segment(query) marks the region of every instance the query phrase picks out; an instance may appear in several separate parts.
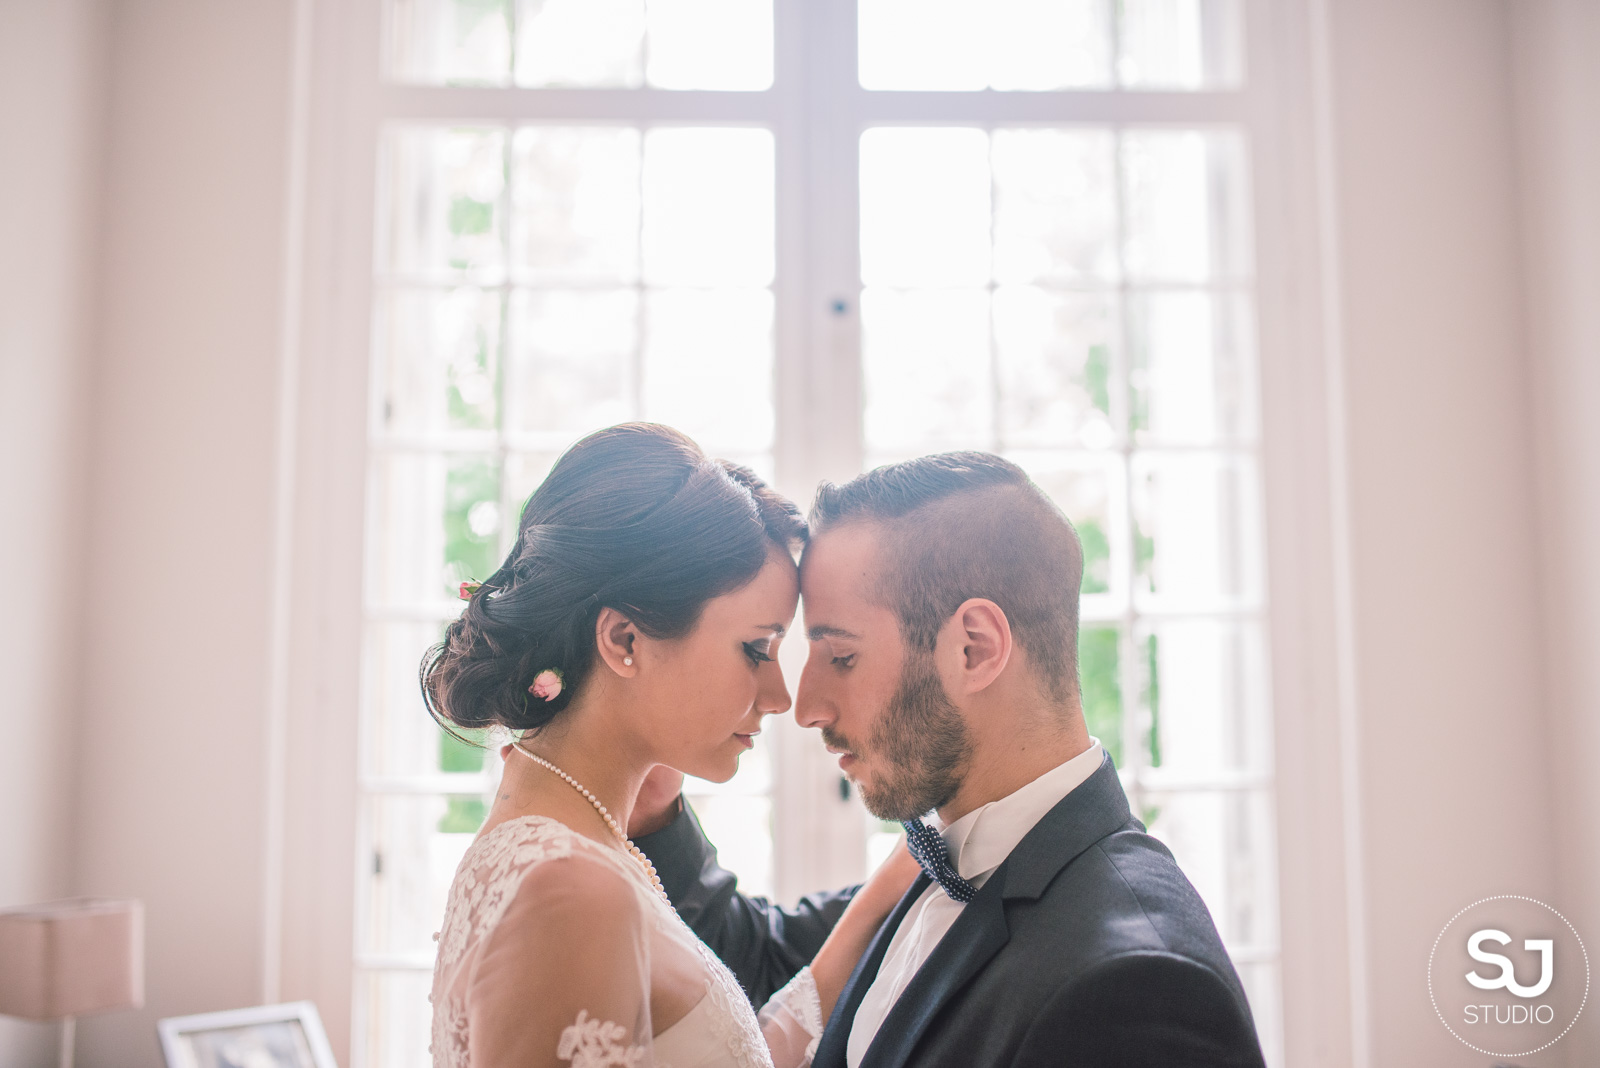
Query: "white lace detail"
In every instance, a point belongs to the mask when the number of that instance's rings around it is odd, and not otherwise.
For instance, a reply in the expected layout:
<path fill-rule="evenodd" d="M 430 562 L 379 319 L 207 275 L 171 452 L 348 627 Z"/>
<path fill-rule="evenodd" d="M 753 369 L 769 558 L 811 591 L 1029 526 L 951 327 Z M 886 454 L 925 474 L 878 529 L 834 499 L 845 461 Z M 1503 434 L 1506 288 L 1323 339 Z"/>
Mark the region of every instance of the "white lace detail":
<path fill-rule="evenodd" d="M 587 1011 L 580 1011 L 576 1021 L 562 1031 L 557 1051 L 558 1059 L 571 1062 L 573 1068 L 636 1068 L 644 1062 L 648 1052 L 644 1046 L 623 1044 L 629 1032 L 621 1025 L 589 1018 Z"/>
<path fill-rule="evenodd" d="M 739 1068 L 773 1068 L 769 1051 L 745 992 L 726 966 L 680 919 L 679 923 L 694 937 L 694 946 L 712 974 L 708 994 L 717 1010 L 712 1016 L 714 1029 Z"/>
<path fill-rule="evenodd" d="M 707 982 L 708 1010 L 691 1026 L 699 1032 L 677 1036 L 691 1043 L 697 1068 L 772 1068 L 772 1061 L 753 1010 L 734 976 L 647 882 L 643 870 L 626 855 L 581 835 L 553 819 L 535 816 L 505 822 L 474 842 L 463 857 L 450 890 L 440 936 L 433 990 L 432 1052 L 435 1068 L 472 1068 L 467 979 L 474 973 L 485 947 L 531 871 L 543 862 L 572 856 L 576 852 L 603 859 L 639 896 L 651 953 L 693 953 L 702 963 Z M 557 1057 L 576 1068 L 658 1068 L 651 1038 L 632 1045 L 627 1025 L 579 1011 L 576 1022 L 560 1031 Z M 639 982 L 619 975 L 618 982 Z"/>
<path fill-rule="evenodd" d="M 439 938 L 438 965 L 451 966 L 459 960 L 470 941 L 481 941 L 496 925 L 519 888 L 522 876 L 534 865 L 542 861 L 571 855 L 575 833 L 556 821 L 544 819 L 509 820 L 472 844 L 464 856 L 448 895 L 444 921 Z"/>
<path fill-rule="evenodd" d="M 805 1051 L 805 1057 L 807 1061 L 814 1057 L 824 1026 L 821 1014 L 820 997 L 811 968 L 807 966 L 801 969 L 769 1002 L 769 1006 L 781 1006 L 791 1013 L 811 1037 Z M 763 1022 L 767 1010 L 763 1008 Z"/>

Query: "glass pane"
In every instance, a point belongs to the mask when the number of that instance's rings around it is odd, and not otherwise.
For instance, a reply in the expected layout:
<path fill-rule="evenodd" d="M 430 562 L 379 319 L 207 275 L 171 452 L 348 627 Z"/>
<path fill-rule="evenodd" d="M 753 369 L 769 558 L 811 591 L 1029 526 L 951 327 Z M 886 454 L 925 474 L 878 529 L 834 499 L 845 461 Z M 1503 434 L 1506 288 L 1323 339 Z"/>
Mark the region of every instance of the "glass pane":
<path fill-rule="evenodd" d="M 771 803 L 768 797 L 720 794 L 691 797 L 691 803 L 710 840 L 716 844 L 720 864 L 738 875 L 740 891 L 748 895 L 772 897 L 773 889 Z"/>
<path fill-rule="evenodd" d="M 1033 480 L 1066 516 L 1077 532 L 1083 553 L 1084 567 L 1081 594 L 1088 597 L 1111 593 L 1126 594 L 1119 589 L 1124 535 L 1119 531 L 1114 518 L 1120 511 L 1117 502 L 1113 464 L 1066 455 L 1011 452 L 1006 457 L 1022 466 Z"/>
<path fill-rule="evenodd" d="M 547 476 L 560 455 L 554 452 L 511 453 L 506 460 L 505 479 L 508 499 L 520 527 L 520 518 L 527 501 Z"/>
<path fill-rule="evenodd" d="M 1009 130 L 993 133 L 994 227 L 994 275 L 999 282 L 1116 280 L 1118 274 L 1116 239 L 1117 219 L 1114 142 L 1110 130 Z"/>
<path fill-rule="evenodd" d="M 1000 436 L 1007 446 L 1106 449 L 1116 442 L 1111 405 L 1118 337 L 1115 297 L 1060 293 L 1032 287 L 1006 286 L 994 291 L 993 322 L 1000 383 Z"/>
<path fill-rule="evenodd" d="M 495 428 L 500 357 L 501 297 L 496 293 L 461 287 L 453 290 L 402 289 L 379 296 L 374 334 L 381 384 L 373 400 L 377 409 L 372 426 L 382 434 L 415 435 L 464 430 L 491 430 Z"/>
<path fill-rule="evenodd" d="M 367 1068 L 431 1068 L 434 1062 L 430 1052 L 432 1009 L 429 999 L 432 982 L 431 968 L 412 971 L 379 971 L 362 974 L 358 987 L 360 1002 L 356 1010 L 363 1027 L 353 1038 L 358 1045 L 357 1061 Z"/>
<path fill-rule="evenodd" d="M 367 797 L 368 823 L 372 853 L 361 949 L 366 952 L 428 954 L 433 952 L 432 934 L 439 930 L 451 880 L 482 819 L 483 797 L 458 798 L 429 795 L 378 795 Z M 450 827 L 453 811 L 468 807 L 480 811 L 470 829 Z"/>
<path fill-rule="evenodd" d="M 773 81 L 773 20 L 771 0 L 649 0 L 648 82 L 651 86 L 664 89 L 737 90 L 757 91 L 769 88 Z"/>
<path fill-rule="evenodd" d="M 500 561 L 500 483 L 498 465 L 492 455 L 395 453 L 377 457 L 373 466 L 368 561 L 369 597 L 381 605 L 455 601 L 460 582 L 488 577 Z"/>
<path fill-rule="evenodd" d="M 638 295 L 634 289 L 519 291 L 512 296 L 510 369 L 508 373 L 507 428 L 514 433 L 558 434 L 574 440 L 593 430 L 632 418 L 634 365 L 638 341 Z"/>
<path fill-rule="evenodd" d="M 1273 946 L 1277 940 L 1275 844 L 1270 793 L 1263 791 L 1211 791 L 1145 795 L 1140 816 L 1149 826 L 1150 833 L 1166 844 L 1207 905 L 1225 943 L 1230 946 Z"/>
<path fill-rule="evenodd" d="M 1132 500 L 1135 527 L 1136 591 L 1153 604 L 1205 609 L 1249 604 L 1257 594 L 1261 561 L 1256 476 L 1253 460 L 1240 456 L 1197 454 L 1134 458 Z"/>
<path fill-rule="evenodd" d="M 1242 443 L 1254 441 L 1258 432 L 1254 367 L 1255 348 L 1251 302 L 1243 294 L 1179 292 L 1133 294 L 1129 302 L 1131 425 L 1137 443 Z"/>
<path fill-rule="evenodd" d="M 773 361 L 773 296 L 767 289 L 746 290 L 664 290 L 647 293 L 642 395 L 643 418 L 676 426 L 712 454 L 764 451 L 772 447 L 774 430 Z"/>
<path fill-rule="evenodd" d="M 989 294 L 983 290 L 895 291 L 869 288 L 862 295 L 864 410 L 864 435 L 869 453 L 915 454 L 961 448 L 993 447 L 993 401 L 989 346 Z"/>
<path fill-rule="evenodd" d="M 978 6 L 984 10 L 989 34 L 987 63 L 989 87 L 998 90 L 1054 90 L 1110 87 L 1111 83 L 1111 0 L 990 0 Z"/>
<path fill-rule="evenodd" d="M 516 84 L 526 87 L 637 87 L 642 81 L 646 6 L 642 0 L 517 0 Z"/>
<path fill-rule="evenodd" d="M 365 709 L 363 767 L 366 774 L 380 776 L 432 775 L 446 769 L 441 766 L 441 729 L 427 713 L 419 690 L 418 671 L 426 651 L 444 637 L 444 622 L 382 622 L 367 625 L 362 702 Z"/>
<path fill-rule="evenodd" d="M 638 278 L 640 134 L 636 129 L 525 127 L 517 131 L 513 140 L 512 241 L 513 272 L 519 280 L 540 281 L 598 280 L 627 282 Z"/>
<path fill-rule="evenodd" d="M 1120 47 L 1117 65 L 1119 81 L 1123 86 L 1152 89 L 1210 89 L 1236 87 L 1243 81 L 1242 6 L 1238 0 L 1118 0 L 1120 19 L 1118 38 Z"/>
<path fill-rule="evenodd" d="M 390 0 L 388 7 L 389 29 L 389 77 L 395 81 L 434 84 L 477 85 L 504 85 L 508 79 L 510 56 L 509 0 Z"/>
<path fill-rule="evenodd" d="M 859 81 L 870 90 L 1048 90 L 1107 87 L 1111 84 L 1111 14 L 1108 0 L 860 0 L 859 11 Z"/>
<path fill-rule="evenodd" d="M 650 130 L 644 141 L 644 274 L 648 283 L 662 285 L 767 285 L 773 280 L 775 259 L 774 172 L 773 136 L 769 131 L 752 129 L 672 128 Z"/>
<path fill-rule="evenodd" d="M 866 131 L 861 137 L 861 256 L 863 281 L 868 285 L 921 286 L 985 285 L 989 280 L 990 222 L 990 183 L 987 135 L 976 129 L 877 128 Z"/>
<path fill-rule="evenodd" d="M 1275 1067 L 1283 1064 L 1281 1016 L 1282 1012 L 1280 967 L 1276 961 L 1260 963 L 1236 963 L 1236 967 L 1255 1021 L 1266 1064 Z"/>
<path fill-rule="evenodd" d="M 985 24 L 979 5 L 968 0 L 859 0 L 859 77 L 862 87 L 871 90 L 979 90 L 987 87 L 986 49 L 982 46 Z"/>
<path fill-rule="evenodd" d="M 1222 620 L 1145 621 L 1135 640 L 1136 674 L 1141 680 L 1142 727 L 1148 746 L 1145 758 L 1151 766 L 1182 773 L 1209 774 L 1228 771 L 1266 771 L 1272 767 L 1272 732 L 1267 710 L 1267 663 L 1263 637 L 1257 624 Z"/>
<path fill-rule="evenodd" d="M 1122 137 L 1125 220 L 1124 270 L 1134 280 L 1191 282 L 1247 278 L 1251 272 L 1247 169 L 1243 138 L 1234 131 L 1148 130 L 1125 132 Z"/>
<path fill-rule="evenodd" d="M 1085 626 L 1080 629 L 1078 651 L 1078 669 L 1083 712 L 1090 735 L 1098 739 L 1120 768 L 1122 764 L 1122 704 L 1120 670 L 1120 629 L 1108 626 Z"/>
<path fill-rule="evenodd" d="M 504 270 L 502 231 L 505 137 L 503 131 L 398 127 L 387 130 L 384 140 L 386 185 L 381 191 L 378 233 L 380 269 L 416 278 L 498 281 Z"/>

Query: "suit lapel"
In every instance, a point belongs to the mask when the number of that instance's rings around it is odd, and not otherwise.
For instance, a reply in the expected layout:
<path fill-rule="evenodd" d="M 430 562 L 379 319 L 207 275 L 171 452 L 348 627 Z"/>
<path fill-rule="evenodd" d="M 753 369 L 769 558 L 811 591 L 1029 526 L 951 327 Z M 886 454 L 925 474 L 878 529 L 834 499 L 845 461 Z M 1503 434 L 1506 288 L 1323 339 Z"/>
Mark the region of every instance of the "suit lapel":
<path fill-rule="evenodd" d="M 912 906 L 933 881 L 925 873 L 918 876 L 880 928 L 849 978 L 825 1027 L 812 1061 L 812 1068 L 846 1068 L 846 1053 L 850 1030 L 862 999 L 876 977 L 886 951 L 897 929 Z"/>
<path fill-rule="evenodd" d="M 904 1065 L 928 1026 L 942 1008 L 1009 941 L 1001 884 L 992 877 L 967 905 L 904 990 L 884 1020 L 862 1060 L 861 1068 L 899 1068 Z"/>
<path fill-rule="evenodd" d="M 921 967 L 891 1009 L 864 1056 L 860 1068 L 903 1068 L 935 1016 L 1009 941 L 1004 902 L 1014 899 L 1037 899 L 1064 867 L 1096 842 L 1126 825 L 1132 817 L 1111 756 L 1105 753 L 1100 768 L 1042 817 L 972 899 Z M 921 876 L 878 936 L 853 975 L 819 1045 L 813 1068 L 846 1068 L 845 1049 L 856 1010 L 879 969 L 890 938 L 913 902 L 931 880 Z M 824 1061 L 821 1054 L 831 1038 L 837 1060 Z M 848 1015 L 840 1019 L 848 1000 Z"/>

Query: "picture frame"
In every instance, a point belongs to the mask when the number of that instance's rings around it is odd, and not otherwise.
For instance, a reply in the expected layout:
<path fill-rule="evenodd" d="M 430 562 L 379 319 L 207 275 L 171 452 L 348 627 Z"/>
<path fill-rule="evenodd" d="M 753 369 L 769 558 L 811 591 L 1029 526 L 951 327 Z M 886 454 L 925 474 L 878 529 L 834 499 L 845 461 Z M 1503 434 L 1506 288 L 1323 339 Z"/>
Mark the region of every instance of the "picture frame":
<path fill-rule="evenodd" d="M 167 1068 L 256 1068 L 267 1065 L 277 1068 L 338 1068 L 315 1005 L 309 1001 L 287 1003 L 159 1019 L 157 1028 Z"/>

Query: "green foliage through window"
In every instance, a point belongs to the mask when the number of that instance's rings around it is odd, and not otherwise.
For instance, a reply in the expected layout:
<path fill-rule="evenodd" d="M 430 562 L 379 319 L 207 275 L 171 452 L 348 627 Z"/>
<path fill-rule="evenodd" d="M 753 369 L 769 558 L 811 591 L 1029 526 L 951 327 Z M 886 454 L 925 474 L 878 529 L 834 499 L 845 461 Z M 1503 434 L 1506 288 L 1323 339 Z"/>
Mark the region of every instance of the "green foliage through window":
<path fill-rule="evenodd" d="M 1110 360 L 1108 346 L 1101 344 L 1090 346 L 1085 362 L 1084 371 L 1085 384 L 1094 406 L 1103 413 L 1110 414 L 1109 394 L 1110 374 Z"/>
<path fill-rule="evenodd" d="M 1103 593 L 1109 591 L 1111 570 L 1109 539 L 1099 522 L 1094 520 L 1085 520 L 1075 524 L 1082 548 L 1084 564 L 1081 593 Z"/>
<path fill-rule="evenodd" d="M 499 544 L 500 518 L 498 514 L 500 486 L 500 471 L 495 461 L 473 458 L 449 460 L 445 486 L 445 504 L 446 572 L 444 585 L 448 594 L 454 594 L 456 585 L 464 581 L 486 579 L 497 567 L 500 556 Z"/>
<path fill-rule="evenodd" d="M 487 807 L 481 798 L 469 796 L 452 796 L 447 799 L 447 809 L 437 825 L 438 832 L 468 834 L 476 833 L 483 823 L 487 814 Z"/>
<path fill-rule="evenodd" d="M 1082 704 L 1088 730 L 1093 737 L 1098 738 L 1117 764 L 1121 765 L 1121 727 L 1122 705 L 1119 671 L 1119 635 L 1116 629 L 1108 627 L 1086 627 L 1079 632 L 1079 669 Z"/>
<path fill-rule="evenodd" d="M 1160 737 L 1160 678 L 1158 666 L 1158 637 L 1152 633 L 1146 638 L 1147 675 L 1147 688 L 1146 697 L 1149 714 L 1149 761 L 1151 767 L 1161 767 L 1162 755 Z"/>
<path fill-rule="evenodd" d="M 462 236 L 486 233 L 490 230 L 493 222 L 494 206 L 490 203 L 463 196 L 459 196 L 452 199 L 449 216 L 449 230 L 453 235 Z"/>
<path fill-rule="evenodd" d="M 482 770 L 485 757 L 485 750 L 464 742 L 447 732 L 440 730 L 439 767 L 440 771 L 450 773 L 475 773 Z M 474 742 L 481 742 L 483 731 L 460 731 L 465 737 Z"/>

